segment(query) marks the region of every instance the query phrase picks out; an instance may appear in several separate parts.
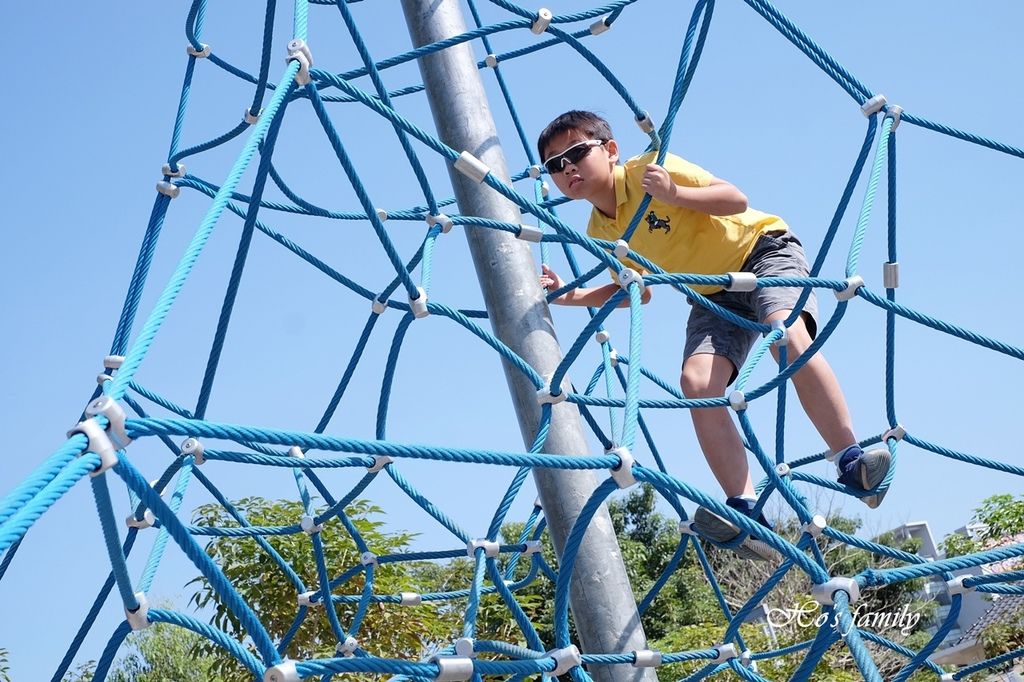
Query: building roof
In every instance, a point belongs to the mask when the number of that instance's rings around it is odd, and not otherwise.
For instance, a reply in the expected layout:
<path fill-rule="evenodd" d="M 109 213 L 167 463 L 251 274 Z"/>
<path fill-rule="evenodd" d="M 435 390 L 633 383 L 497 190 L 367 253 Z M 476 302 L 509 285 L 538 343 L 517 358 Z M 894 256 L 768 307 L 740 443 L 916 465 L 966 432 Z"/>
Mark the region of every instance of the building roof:
<path fill-rule="evenodd" d="M 993 603 L 991 608 L 980 618 L 966 630 L 957 642 L 959 644 L 978 639 L 984 629 L 991 625 L 1007 622 L 1024 612 L 1024 595 L 1000 595 Z"/>

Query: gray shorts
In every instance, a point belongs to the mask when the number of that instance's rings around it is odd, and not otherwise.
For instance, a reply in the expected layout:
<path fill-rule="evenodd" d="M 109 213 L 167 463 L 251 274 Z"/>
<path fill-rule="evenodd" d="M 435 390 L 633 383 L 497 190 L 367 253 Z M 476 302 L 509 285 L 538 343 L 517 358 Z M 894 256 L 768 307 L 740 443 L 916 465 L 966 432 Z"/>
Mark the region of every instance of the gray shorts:
<path fill-rule="evenodd" d="M 758 332 L 740 327 L 722 318 L 702 306 L 693 303 L 687 325 L 684 359 L 696 354 L 712 354 L 727 357 L 735 367 L 730 383 L 735 379 L 749 352 L 760 336 Z M 758 277 L 806 277 L 809 273 L 809 267 L 800 241 L 790 232 L 761 235 L 741 271 L 754 273 Z M 794 309 L 803 289 L 787 287 L 767 287 L 748 292 L 736 292 L 720 291 L 707 297 L 711 301 L 743 318 L 760 322 L 776 311 Z M 815 338 L 817 327 L 817 304 L 813 291 L 804 305 L 802 316 L 811 338 Z"/>

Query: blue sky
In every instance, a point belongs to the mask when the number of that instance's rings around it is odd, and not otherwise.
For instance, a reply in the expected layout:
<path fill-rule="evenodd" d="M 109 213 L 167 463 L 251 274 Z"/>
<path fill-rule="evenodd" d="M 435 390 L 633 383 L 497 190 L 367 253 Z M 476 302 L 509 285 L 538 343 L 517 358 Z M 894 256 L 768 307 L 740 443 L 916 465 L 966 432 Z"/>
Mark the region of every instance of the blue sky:
<path fill-rule="evenodd" d="M 185 65 L 185 5 L 115 2 L 102 6 L 17 4 L 0 27 L 12 69 L 0 133 L 4 158 L 0 198 L 8 264 L 3 270 L 7 399 L 1 418 L 9 445 L 0 488 L 8 491 L 57 448 L 89 396 L 112 337 L 167 152 Z M 849 173 L 867 126 L 855 102 L 743 2 L 720 0 L 699 70 L 675 126 L 671 149 L 741 187 L 755 207 L 783 216 L 815 254 Z M 905 124 L 898 131 L 900 303 L 1017 346 L 1022 345 L 1017 274 L 1023 238 L 1016 198 L 1024 181 L 1022 161 Z M 1017 68 L 1024 60 L 1017 34 L 1024 11 L 1016 2 L 987 2 L 982 13 L 952 2 L 883 3 L 872 0 L 855 3 L 780 2 L 778 7 L 867 85 L 913 114 L 1012 144 L 1024 145 Z M 370 305 L 258 235 L 249 260 L 208 415 L 219 421 L 312 431 L 349 357 Z M 109 568 L 89 488 L 83 481 L 34 526 L 0 587 L 5 612 L 20 614 L 0 627 L 0 646 L 10 649 L 13 679 L 35 679 L 53 670 Z M 1017 462 L 1014 389 L 1024 378 L 1020 362 L 901 320 L 897 327 L 896 414 L 909 431 L 926 440 L 995 460 Z M 389 439 L 508 451 L 522 446 L 497 358 L 465 331 L 430 317 L 414 324 L 402 355 L 388 421 Z M 190 408 L 194 406 L 241 223 L 225 215 L 138 374 L 139 382 Z M 883 507 L 871 512 L 852 500 L 820 498 L 819 507 L 838 505 L 865 518 L 865 533 L 925 519 L 939 538 L 963 524 L 984 496 L 1023 491 L 1022 481 L 901 446 L 897 476 Z M 692 4 L 643 1 L 627 9 L 611 31 L 587 42 L 660 124 Z M 606 115 L 627 152 L 646 144 L 625 105 L 576 54 L 561 46 L 502 66 L 529 137 L 566 108 L 591 108 Z M 884 430 L 884 314 L 857 299 L 825 350 L 844 387 L 861 437 Z M 291 104 L 275 153 L 275 163 L 292 187 L 312 203 L 340 210 L 358 210 L 357 201 L 305 102 Z M 422 203 L 422 195 L 389 127 L 352 104 L 335 119 L 375 205 L 394 210 Z M 382 289 L 394 275 L 366 224 L 273 216 L 270 224 L 371 290 Z M 419 462 L 401 465 L 403 473 L 474 535 L 482 535 L 512 470 Z M 252 88 L 199 61 L 182 145 L 197 145 L 235 126 L 251 97 Z M 399 314 L 388 312 L 328 433 L 372 439 L 384 361 Z M 219 57 L 256 72 L 263 13 L 245 3 L 219 3 L 209 11 L 204 37 Z M 678 375 L 686 308 L 677 296 L 661 294 L 645 311 L 644 361 L 670 383 Z M 171 205 L 139 319 L 148 313 L 208 206 L 206 197 L 187 191 Z M 671 473 L 707 491 L 717 492 L 685 414 L 662 412 L 648 415 Z M 483 307 L 465 242 L 458 228 L 438 241 L 431 300 L 467 308 Z M 313 7 L 309 40 L 318 67 L 340 72 L 360 65 L 335 8 Z M 439 549 L 457 544 L 392 486 L 380 479 L 368 494 L 386 509 L 388 526 L 422 533 L 417 546 Z M 409 38 L 397 8 L 366 2 L 352 6 L 375 59 L 408 50 Z M 223 466 L 204 469 L 230 495 L 297 496 L 289 474 Z M 865 240 L 860 269 L 869 287 L 880 291 L 886 240 L 882 193 Z M 150 599 L 179 600 L 194 569 L 170 551 Z M 185 161 L 190 172 L 219 185 L 245 140 Z M 788 458 L 819 452 L 823 446 L 797 407 L 791 404 L 786 439 Z M 528 165 L 489 73 L 483 73 L 511 169 Z M 823 274 L 840 278 L 863 191 L 862 181 Z M 171 456 L 155 442 L 132 447 L 132 461 L 153 479 Z M 109 604 L 80 658 L 96 658 L 119 617 L 120 607 Z M 558 308 L 553 317 L 564 349 L 586 323 L 582 312 Z M 279 78 L 290 29 L 290 7 L 281 6 L 270 77 Z M 387 223 L 402 254 L 410 255 L 423 234 L 421 223 Z M 435 155 L 418 146 L 438 197 L 452 195 L 444 166 Z M 428 129 L 433 125 L 422 94 L 397 102 L 399 112 Z M 771 442 L 775 407 L 764 402 L 751 411 L 763 442 Z M 414 64 L 384 72 L 389 88 L 420 82 Z M 523 30 L 494 38 L 497 52 L 532 43 L 535 36 Z M 615 346 L 627 347 L 628 313 L 618 312 L 609 323 Z M 571 375 L 582 384 L 598 363 L 593 343 Z M 567 206 L 559 214 L 582 229 L 587 207 Z M 524 519 L 535 496 L 527 490 L 510 516 Z M 337 492 L 355 481 L 349 473 L 324 476 Z M 569 1 L 551 9 L 562 15 L 588 6 Z M 143 543 L 132 566 L 136 577 L 147 547 Z M 186 509 L 209 500 L 193 490 Z M 507 18 L 487 4 L 486 21 Z M 255 173 L 250 169 L 239 187 L 248 192 Z M 829 477 L 824 463 L 810 470 Z M 826 315 L 835 304 L 821 296 Z"/>

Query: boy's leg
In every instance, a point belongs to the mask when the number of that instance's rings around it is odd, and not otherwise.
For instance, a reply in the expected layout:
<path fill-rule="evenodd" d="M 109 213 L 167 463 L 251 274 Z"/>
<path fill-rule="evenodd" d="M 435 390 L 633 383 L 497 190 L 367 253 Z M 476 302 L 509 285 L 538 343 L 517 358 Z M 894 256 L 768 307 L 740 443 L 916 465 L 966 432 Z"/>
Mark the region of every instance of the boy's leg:
<path fill-rule="evenodd" d="M 747 456 L 738 432 L 727 408 L 692 408 L 690 412 L 700 447 L 715 477 L 728 497 L 736 497 L 755 494 L 749 471 Z M 736 370 L 731 360 L 721 355 L 700 353 L 687 357 L 684 363 L 680 382 L 683 393 L 687 398 L 719 398 L 724 395 L 727 386 Z"/>
<path fill-rule="evenodd" d="M 857 442 L 848 408 L 838 380 L 824 356 L 819 352 L 809 359 L 807 363 L 793 375 L 792 380 L 803 409 L 832 452 L 839 452 L 848 446 Z M 787 359 L 792 361 L 805 351 L 812 341 L 802 314 L 787 330 Z M 776 320 L 785 320 L 791 314 L 792 310 L 779 310 L 766 316 L 765 322 L 769 324 Z M 772 353 L 778 360 L 778 349 L 772 346 Z"/>

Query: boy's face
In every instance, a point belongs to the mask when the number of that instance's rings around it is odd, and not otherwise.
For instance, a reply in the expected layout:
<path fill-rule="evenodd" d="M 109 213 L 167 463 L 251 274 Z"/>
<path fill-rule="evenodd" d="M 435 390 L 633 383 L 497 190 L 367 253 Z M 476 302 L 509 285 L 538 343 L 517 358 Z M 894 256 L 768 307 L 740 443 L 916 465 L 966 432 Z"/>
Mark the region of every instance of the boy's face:
<path fill-rule="evenodd" d="M 611 192 L 614 197 L 614 177 L 613 170 L 618 158 L 617 142 L 609 140 L 603 144 L 591 146 L 585 156 L 573 163 L 561 159 L 561 171 L 549 172 L 557 188 L 566 196 L 572 199 L 586 199 L 594 203 L 593 199 Z M 592 140 L 581 130 L 569 130 L 554 136 L 545 150 L 544 161 L 563 153 L 571 147 Z"/>

